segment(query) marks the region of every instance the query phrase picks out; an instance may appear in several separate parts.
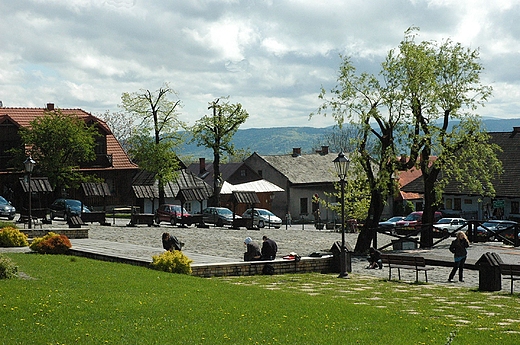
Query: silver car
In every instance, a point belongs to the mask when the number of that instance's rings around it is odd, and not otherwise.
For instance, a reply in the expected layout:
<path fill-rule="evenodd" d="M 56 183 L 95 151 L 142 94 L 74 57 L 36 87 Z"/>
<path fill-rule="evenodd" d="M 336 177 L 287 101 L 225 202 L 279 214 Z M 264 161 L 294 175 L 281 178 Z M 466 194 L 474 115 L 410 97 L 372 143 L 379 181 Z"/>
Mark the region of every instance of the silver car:
<path fill-rule="evenodd" d="M 2 216 L 6 217 L 10 220 L 13 220 L 15 216 L 16 211 L 15 207 L 11 205 L 11 203 L 1 196 L 0 197 L 0 216 Z"/>
<path fill-rule="evenodd" d="M 258 228 L 262 228 L 266 226 L 270 226 L 276 228 L 281 228 L 282 220 L 270 211 L 265 209 L 255 208 L 253 213 L 254 217 L 253 219 L 254 225 L 258 227 Z M 251 215 L 252 209 L 247 209 L 242 216 L 244 218 L 251 219 L 252 217 Z"/>

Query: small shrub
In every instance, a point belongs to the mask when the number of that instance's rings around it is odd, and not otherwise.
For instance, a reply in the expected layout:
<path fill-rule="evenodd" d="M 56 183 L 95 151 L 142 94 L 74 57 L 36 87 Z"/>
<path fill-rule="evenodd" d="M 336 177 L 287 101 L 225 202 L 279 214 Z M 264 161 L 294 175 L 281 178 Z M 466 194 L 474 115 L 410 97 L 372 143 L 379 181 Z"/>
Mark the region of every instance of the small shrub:
<path fill-rule="evenodd" d="M 11 226 L 3 227 L 0 231 L 0 247 L 21 247 L 28 246 L 27 237 L 24 233 L 20 232 L 18 228 Z"/>
<path fill-rule="evenodd" d="M 191 264 L 193 261 L 188 258 L 182 251 L 167 251 L 159 255 L 152 256 L 153 261 L 151 265 L 152 268 L 158 270 L 173 273 L 188 274 L 188 275 L 192 273 Z"/>
<path fill-rule="evenodd" d="M 10 258 L 0 255 L 0 279 L 8 279 L 13 278 L 17 276 L 18 268 Z"/>
<path fill-rule="evenodd" d="M 50 232 L 43 237 L 35 238 L 30 245 L 30 249 L 39 253 L 46 254 L 66 254 L 72 246 L 70 241 L 67 236 Z"/>

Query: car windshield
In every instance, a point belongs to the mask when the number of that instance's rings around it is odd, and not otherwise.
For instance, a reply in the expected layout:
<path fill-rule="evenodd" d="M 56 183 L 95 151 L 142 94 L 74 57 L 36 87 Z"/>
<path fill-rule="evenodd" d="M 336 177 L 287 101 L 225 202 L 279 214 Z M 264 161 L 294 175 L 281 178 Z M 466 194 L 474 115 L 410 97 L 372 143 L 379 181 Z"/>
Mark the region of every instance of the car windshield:
<path fill-rule="evenodd" d="M 68 200 L 67 199 L 66 204 L 72 207 L 75 207 L 80 208 L 81 206 L 81 202 L 77 200 Z"/>
<path fill-rule="evenodd" d="M 4 198 L 1 196 L 0 197 L 0 205 L 3 205 L 8 204 L 8 201 Z"/>
<path fill-rule="evenodd" d="M 258 210 L 258 212 L 260 215 L 271 216 L 276 216 L 273 213 L 267 210 Z"/>
<path fill-rule="evenodd" d="M 413 213 L 411 214 L 410 214 L 403 220 L 410 221 L 417 221 L 417 220 L 421 219 L 422 214 Z"/>
<path fill-rule="evenodd" d="M 398 216 L 400 217 L 393 217 L 387 220 L 387 222 L 396 222 L 402 220 L 402 217 Z"/>
<path fill-rule="evenodd" d="M 437 223 L 438 224 L 449 224 L 452 220 L 448 218 L 444 218 L 440 219 Z"/>
<path fill-rule="evenodd" d="M 233 214 L 231 210 L 227 209 L 218 209 L 218 214 L 225 216 L 230 215 L 232 215 Z"/>

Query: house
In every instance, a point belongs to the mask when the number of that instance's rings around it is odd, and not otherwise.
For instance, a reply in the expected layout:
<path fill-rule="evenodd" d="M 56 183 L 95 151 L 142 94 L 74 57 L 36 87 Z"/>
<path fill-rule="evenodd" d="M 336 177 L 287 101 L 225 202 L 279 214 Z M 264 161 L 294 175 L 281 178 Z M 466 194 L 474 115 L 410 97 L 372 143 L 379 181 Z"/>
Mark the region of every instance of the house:
<path fill-rule="evenodd" d="M 502 163 L 504 173 L 492 181 L 496 194 L 494 198 L 484 197 L 463 190 L 459 184 L 454 181 L 450 182 L 444 190 L 443 199 L 443 205 L 440 210 L 446 216 L 462 217 L 468 219 L 487 219 L 491 218 L 520 220 L 520 192 L 518 180 L 520 182 L 520 156 L 517 154 L 520 149 L 520 127 L 514 127 L 511 132 L 489 132 L 490 142 L 499 146 L 502 151 L 497 153 L 498 158 Z M 423 187 L 423 182 L 421 177 L 419 177 L 402 187 L 402 191 L 417 193 L 422 193 Z"/>
<path fill-rule="evenodd" d="M 97 129 L 101 135 L 96 138 L 96 157 L 95 161 L 82 163 L 78 171 L 96 176 L 104 181 L 108 186 L 111 196 L 110 204 L 126 205 L 132 198 L 132 190 L 131 185 L 133 176 L 138 171 L 138 166 L 132 162 L 119 143 L 106 123 L 100 119 L 81 109 L 59 109 L 65 115 L 75 115 L 82 119 L 88 124 L 97 124 Z M 44 116 L 45 112 L 51 112 L 56 109 L 53 103 L 48 103 L 45 108 L 0 108 L 0 192 L 12 201 L 16 207 L 24 205 L 26 197 L 21 191 L 19 178 L 25 176 L 22 167 L 13 167 L 8 165 L 13 155 L 8 151 L 12 148 L 19 148 L 22 144 L 18 131 L 23 127 L 29 127 L 31 122 L 38 117 Z M 68 197 L 82 199 L 86 197 L 84 189 L 66 191 Z M 91 198 L 89 206 L 102 206 L 106 200 Z M 35 200 L 40 205 L 46 207 L 51 200 Z M 61 195 L 60 191 L 56 191 L 49 197 L 52 199 Z"/>
<path fill-rule="evenodd" d="M 220 206 L 229 208 L 240 215 L 252 205 L 245 203 L 237 204 L 233 196 L 233 192 L 256 192 L 259 202 L 253 206 L 259 208 L 272 209 L 273 194 L 284 190 L 271 182 L 265 180 L 247 165 L 243 162 L 240 163 L 230 163 L 220 164 L 220 173 L 223 184 L 220 195 Z M 207 164 L 205 158 L 199 158 L 199 164 L 193 163 L 189 165 L 187 169 L 201 178 L 207 183 L 213 186 L 214 180 L 214 173 L 213 164 Z"/>
<path fill-rule="evenodd" d="M 264 179 L 284 189 L 284 192 L 276 192 L 272 201 L 272 207 L 271 211 L 284 220 L 285 215 L 290 212 L 292 219 L 314 220 L 315 211 L 320 208 L 319 199 L 323 199 L 329 202 L 336 202 L 336 198 L 327 196 L 326 193 L 335 193 L 334 183 L 339 181 L 333 161 L 337 157 L 329 153 L 328 146 L 323 146 L 318 152 L 311 154 L 301 154 L 301 148 L 293 148 L 292 154 L 263 156 L 255 152 L 243 162 Z M 336 219 L 337 215 L 329 209 L 321 207 L 321 220 L 332 221 Z"/>

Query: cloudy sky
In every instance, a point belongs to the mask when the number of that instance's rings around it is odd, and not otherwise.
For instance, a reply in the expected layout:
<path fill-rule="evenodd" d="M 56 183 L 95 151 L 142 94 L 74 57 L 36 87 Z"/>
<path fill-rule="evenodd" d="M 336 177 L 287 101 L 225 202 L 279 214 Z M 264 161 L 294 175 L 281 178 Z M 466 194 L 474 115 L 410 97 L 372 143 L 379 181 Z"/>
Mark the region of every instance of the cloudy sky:
<path fill-rule="evenodd" d="M 309 121 L 308 115 L 320 105 L 318 94 L 322 85 L 328 90 L 335 85 L 341 54 L 352 57 L 358 70 L 375 73 L 389 50 L 398 46 L 409 26 L 419 26 L 421 39 L 441 41 L 448 38 L 481 52 L 481 61 L 485 68 L 482 76 L 483 82 L 494 87 L 494 96 L 485 108 L 478 110 L 482 116 L 501 118 L 520 118 L 520 1 L 488 0 L 326 0 L 4 0 L 0 0 L 0 99 L 5 107 L 44 107 L 47 102 L 62 108 L 81 108 L 94 114 L 118 110 L 121 94 L 142 89 L 156 90 L 166 82 L 176 91 L 184 106 L 181 110 L 180 119 L 190 123 L 208 113 L 207 105 L 216 97 L 229 96 L 232 103 L 241 102 L 251 116 L 241 128 L 292 126 L 324 127 L 333 124 L 330 118 L 315 117 Z"/>

